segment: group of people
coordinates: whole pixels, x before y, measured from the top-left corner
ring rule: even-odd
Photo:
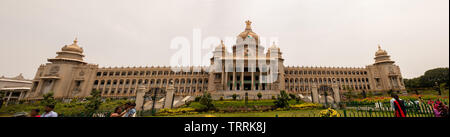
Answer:
[[[407,113],[405,104],[403,100],[399,98],[399,96],[395,94],[392,94],[392,99],[390,100],[391,108],[394,108],[394,113],[396,117],[406,117]],[[442,102],[438,100],[439,101],[431,101],[431,100],[427,103],[432,107],[431,109],[433,110],[435,117],[448,117],[448,115],[449,111],[447,106]],[[422,112],[422,109],[426,109],[421,107],[423,106],[420,104],[424,102],[420,96],[417,103],[419,104],[421,110],[418,110]]]
[[[431,102],[427,102],[431,105],[432,105],[434,113],[436,117],[446,117],[450,116],[447,114],[449,113],[448,106],[447,106],[441,101],[429,101]]]
[[[125,105],[116,107],[113,113],[111,113],[110,117],[136,117],[136,108],[135,110],[136,104],[134,103],[126,103]]]
[[[41,109],[32,109],[30,115],[30,117],[58,117],[58,114],[55,112],[53,110],[55,106],[53,105],[46,105],[44,109],[45,112],[40,115],[39,116],[40,110]]]

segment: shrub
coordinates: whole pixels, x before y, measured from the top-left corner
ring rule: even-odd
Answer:
[[[290,99],[295,99],[296,98],[295,94],[290,93],[289,95]]]
[[[258,93],[257,96],[259,100],[262,98],[262,94],[260,93]]]
[[[177,108],[175,109],[160,109],[156,115],[161,116],[179,115],[182,114],[194,114],[198,113],[194,110],[196,109],[190,108]]]
[[[87,112],[93,112],[99,109],[100,106],[102,102],[101,99],[101,94],[100,96],[101,92],[99,90],[95,90],[90,93],[91,96],[87,99],[88,101],[85,106]],[[110,102],[110,101],[111,100],[107,101]]]
[[[304,104],[290,105],[291,110],[292,109],[298,110],[313,109],[322,108],[323,106],[322,104],[306,103],[302,103]]]
[[[223,96],[221,96],[219,100],[222,101],[224,100]]]
[[[340,116],[338,112],[336,110],[329,108],[328,109],[320,111],[319,114],[320,117],[338,117]]]
[[[281,90],[280,92],[280,96],[279,94],[278,97],[274,102],[276,108],[288,108],[289,106],[289,101],[288,103],[289,98],[285,91],[283,90]]]
[[[237,96],[237,94],[233,94],[232,96],[233,100],[236,100]]]
[[[188,106],[192,103],[189,101],[185,101],[185,102],[186,107],[190,107]]]
[[[196,96],[198,97],[195,97],[194,101],[197,102],[199,102],[201,98],[201,96]]]
[[[211,97],[211,94],[206,92],[201,96],[200,100],[200,104],[204,106],[205,107],[204,109],[206,110],[210,110],[214,108],[214,104],[212,103],[213,101]]]
[[[43,100],[40,102],[42,106],[52,105],[56,105],[56,101],[53,96],[54,95],[53,92],[48,93],[43,95]]]
[[[275,100],[276,99],[275,96],[272,95],[272,100]]]

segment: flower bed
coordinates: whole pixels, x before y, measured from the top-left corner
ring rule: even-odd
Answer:
[[[351,100],[353,101],[348,101],[347,104],[348,105],[356,104],[364,106],[365,105],[374,105],[374,104],[379,102],[384,104],[389,102],[392,98],[393,97],[370,97],[372,98],[357,99]],[[448,96],[444,96],[428,95],[422,95],[424,96],[418,95],[409,95],[405,96],[400,96],[399,95],[400,99],[408,101],[414,101],[419,99],[420,96],[423,100],[440,100],[446,102],[448,102],[449,98]]]
[[[306,103],[302,104],[290,105],[290,108],[296,110],[300,110],[313,109],[322,108],[323,106],[322,104]]]
[[[159,116],[169,116],[173,115],[190,114],[197,114],[198,112],[193,108],[178,108],[174,109],[160,109],[156,115]]]

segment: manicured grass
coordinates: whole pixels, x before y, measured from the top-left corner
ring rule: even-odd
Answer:
[[[420,92],[419,90],[419,94],[424,95],[438,95],[438,91],[434,90],[421,90]],[[442,96],[448,96],[449,94],[449,90],[444,90],[441,92]],[[410,92],[410,94],[414,94],[416,92]]]

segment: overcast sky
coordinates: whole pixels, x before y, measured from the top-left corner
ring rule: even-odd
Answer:
[[[269,1],[257,0],[252,1],[240,0],[110,0],[0,0],[0,75],[11,77],[23,73],[26,78],[33,78],[39,65],[47,62],[47,58],[55,57],[57,52],[65,45],[71,44],[74,38],[78,36],[79,44],[84,48],[85,60],[90,63],[97,64],[103,67],[114,66],[136,66],[169,65],[171,56],[178,51],[170,48],[171,40],[177,37],[186,37],[192,44],[193,38],[193,29],[201,29],[202,39],[209,37],[216,37],[223,39],[236,36],[245,29],[245,20],[251,20],[253,29],[259,36],[269,38],[274,37],[278,38],[277,45],[281,48],[285,62],[285,66],[329,66],[362,67],[374,63],[374,54],[377,49],[377,44],[381,44],[391,57],[401,69],[404,78],[408,78],[420,76],[427,70],[432,68],[449,66],[449,0],[296,0],[291,1],[273,0]],[[228,40],[224,43],[230,48],[234,42]]]

